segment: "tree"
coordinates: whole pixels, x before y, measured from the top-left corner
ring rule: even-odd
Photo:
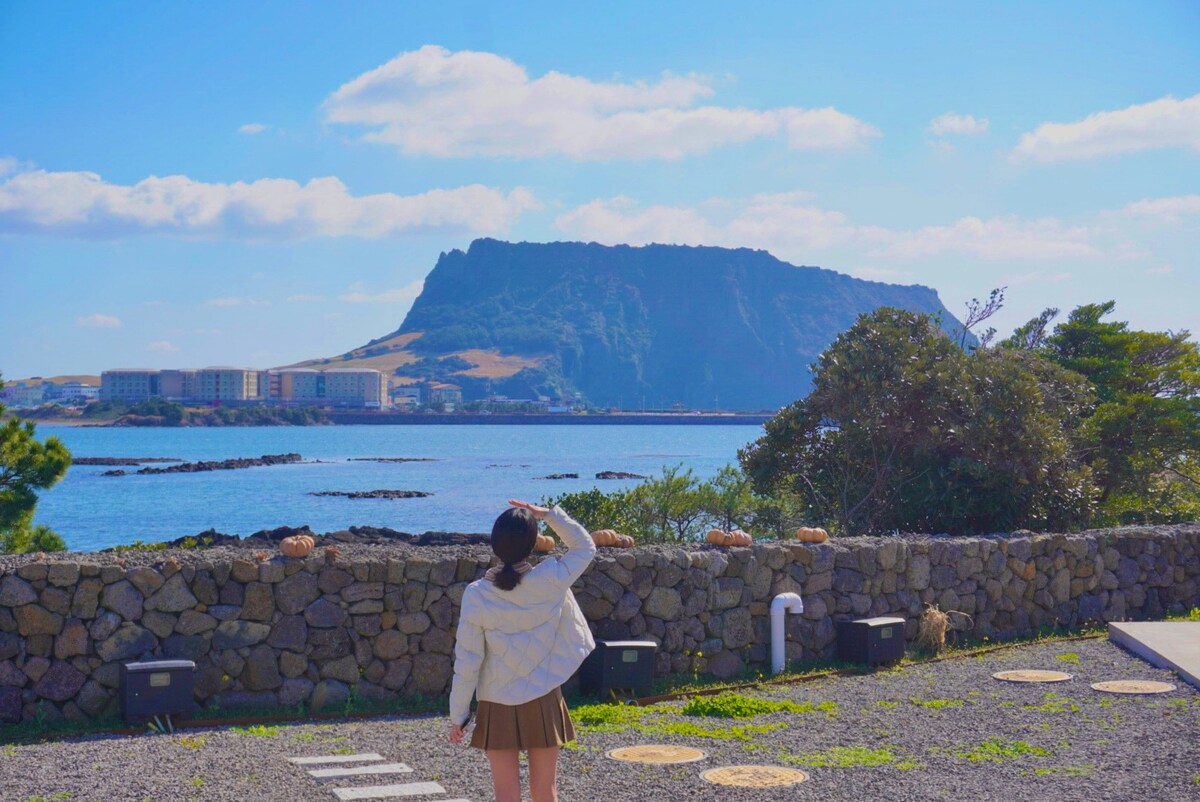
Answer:
[[[1039,351],[1058,364],[1085,377],[1095,391],[1096,405],[1085,417],[1082,433],[1090,445],[1086,458],[1095,473],[1101,502],[1111,520],[1122,522],[1178,519],[1179,511],[1170,499],[1191,508],[1200,489],[1200,474],[1195,470],[1200,453],[1200,351],[1187,333],[1132,331],[1125,322],[1102,320],[1115,310],[1115,301],[1080,306],[1046,338]],[[1168,491],[1169,486],[1178,483],[1191,487],[1191,494]]]
[[[65,542],[46,527],[31,525],[37,501],[37,491],[51,487],[64,476],[70,464],[71,457],[65,446],[55,437],[48,438],[44,444],[35,440],[35,423],[14,417],[0,424],[0,552],[7,553],[66,550]],[[5,408],[0,404],[0,416]]]
[[[1086,521],[1093,503],[1088,471],[1079,465],[1078,450],[1069,435],[1071,418],[1088,399],[1085,383],[1034,354],[982,347],[968,354],[946,337],[930,317],[883,307],[861,318],[822,354],[813,369],[814,391],[767,422],[765,435],[738,454],[759,495],[793,492],[804,500],[814,518],[826,520],[837,532],[855,534],[894,530],[969,533],[1026,527],[1070,528]]]

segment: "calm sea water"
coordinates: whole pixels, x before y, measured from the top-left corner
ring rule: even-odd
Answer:
[[[103,467],[75,466],[57,486],[41,495],[36,520],[60,533],[72,550],[89,551],[138,540],[159,541],[212,529],[242,536],[267,527],[310,525],[318,533],[360,525],[385,526],[408,532],[440,531],[487,532],[508,498],[536,499],[594,487],[617,489],[637,482],[593,479],[596,472],[610,470],[653,475],[665,465],[683,464],[705,479],[736,460],[736,450],[762,433],[758,426],[376,426],[150,429],[38,427],[39,438],[55,434],[79,457],[174,457],[193,462],[296,452],[312,463],[190,474],[102,477]],[[356,500],[306,495],[316,490],[419,490],[433,493],[432,497],[400,500]],[[351,462],[353,457],[427,457],[438,461],[401,463]],[[551,473],[578,473],[579,480],[539,480]]]

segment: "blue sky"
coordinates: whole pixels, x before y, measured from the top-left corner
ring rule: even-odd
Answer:
[[[1003,333],[1047,307],[1116,299],[1118,316],[1141,328],[1198,330],[1200,319],[1200,5],[1194,2],[713,4],[608,3],[579,8],[529,3],[48,3],[3,1],[0,12],[0,371],[10,379],[128,367],[271,366],[342,352],[397,328],[438,254],[484,236],[531,241],[670,242],[763,248],[794,264],[820,265],[871,280],[931,285],[951,310],[1007,284],[1007,307],[992,321]]]

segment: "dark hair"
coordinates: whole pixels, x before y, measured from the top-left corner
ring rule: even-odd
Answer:
[[[516,587],[523,577],[514,569],[515,564],[525,560],[533,550],[538,532],[538,525],[536,520],[528,510],[521,508],[508,508],[496,520],[492,528],[491,543],[493,551],[503,563],[503,567],[494,581],[497,588],[507,591]]]

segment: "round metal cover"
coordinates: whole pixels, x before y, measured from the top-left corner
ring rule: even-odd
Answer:
[[[711,783],[721,785],[758,788],[782,786],[797,784],[808,780],[809,776],[804,772],[794,769],[775,766],[757,765],[740,765],[710,769],[701,774],[702,778]]]
[[[1154,694],[1171,692],[1177,688],[1174,684],[1156,681],[1134,680],[1117,680],[1094,683],[1090,686],[1095,690],[1108,693],[1127,694]]]
[[[669,745],[641,745],[614,749],[606,753],[609,758],[621,761],[654,764],[664,764],[687,763],[702,760],[707,757],[706,753],[700,750],[688,747]]]
[[[1000,681],[1023,683],[1049,683],[1069,681],[1074,678],[1071,674],[1059,671],[1043,670],[1012,670],[994,673],[992,677]]]

